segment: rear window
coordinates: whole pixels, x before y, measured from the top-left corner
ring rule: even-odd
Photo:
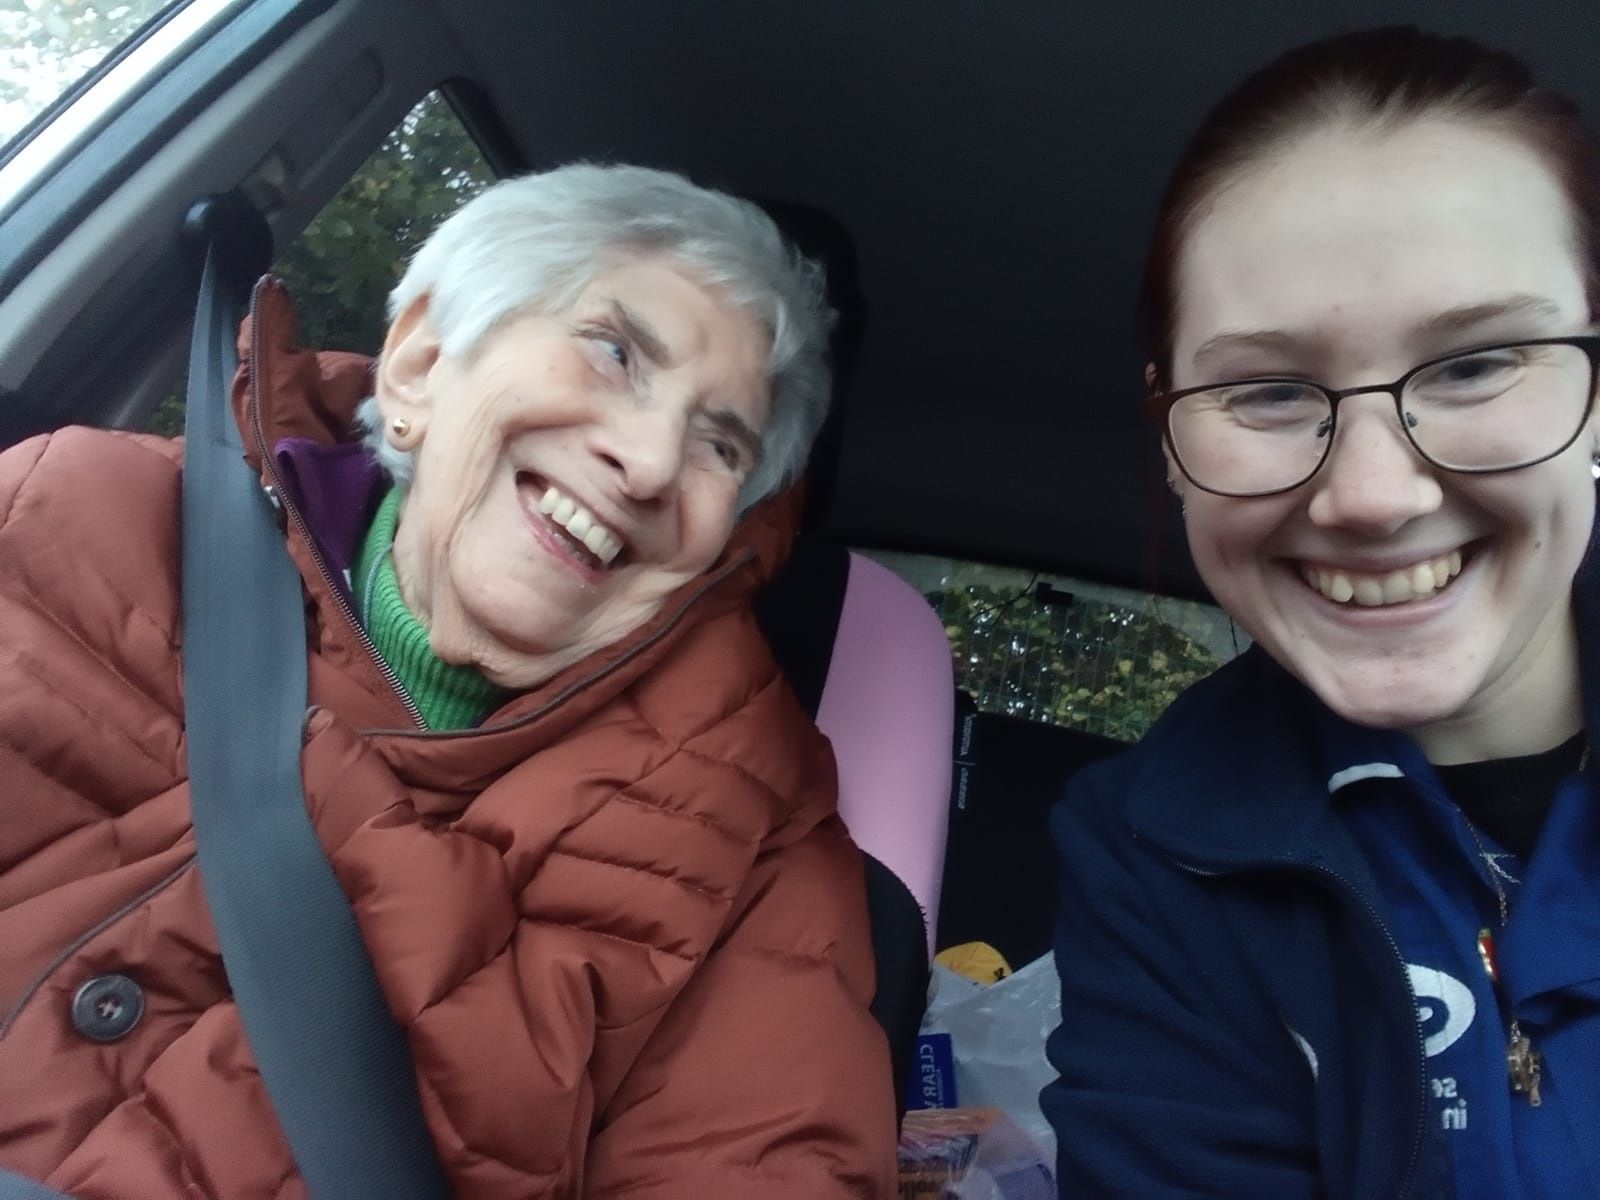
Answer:
[[[1037,572],[929,556],[864,551],[918,588],[942,618],[954,655],[957,687],[971,695],[981,711],[1072,728],[1124,741],[1136,741],[1183,690],[1244,649],[1249,642],[1219,608]]]

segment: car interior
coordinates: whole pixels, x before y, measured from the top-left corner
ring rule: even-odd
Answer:
[[[1108,695],[1132,695],[1176,653],[1129,654],[1089,617],[1133,630],[1132,598],[1191,614],[1174,622],[1218,659],[1239,649],[1242,637],[1204,609],[1153,434],[1141,418],[1142,360],[1133,330],[1142,255],[1164,179],[1199,117],[1230,83],[1283,48],[1336,30],[1401,21],[1483,37],[1525,56],[1551,84],[1600,108],[1600,9],[1536,0],[1513,8],[1483,0],[1428,6],[1384,0],[1068,3],[1059,0],[561,4],[482,0],[193,0],[162,6],[95,70],[0,149],[0,447],[69,422],[147,429],[183,376],[200,262],[184,218],[199,198],[232,192],[265,218],[279,252],[293,245],[419,104],[441,102],[494,177],[582,160],[660,165],[762,203],[794,242],[825,265],[837,309],[835,409],[809,466],[805,535],[758,613],[794,690],[836,744],[844,816],[870,856],[879,1006],[902,1066],[922,1012],[930,953],[962,942],[987,941],[1015,968],[1048,953],[1055,880],[1045,819],[1071,773],[1136,737],[1141,726],[1092,719]],[[1094,645],[1114,686],[1037,704],[1027,697],[1081,658]],[[971,563],[995,572],[960,614],[950,608]],[[1051,652],[1021,645],[1023,608],[1037,640],[1064,629]]]

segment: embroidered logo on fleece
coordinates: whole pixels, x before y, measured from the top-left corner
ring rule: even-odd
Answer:
[[[1476,1014],[1476,1003],[1468,986],[1445,972],[1415,964],[1406,964],[1411,986],[1416,999],[1418,1023],[1424,1037],[1424,1049],[1429,1058],[1437,1057],[1460,1039],[1470,1026]],[[1441,1126],[1446,1131],[1466,1130],[1468,1106],[1466,1099],[1458,1094],[1458,1082],[1452,1075],[1430,1078],[1430,1092],[1439,1106]]]

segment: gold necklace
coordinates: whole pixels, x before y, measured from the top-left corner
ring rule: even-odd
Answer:
[[[1520,1027],[1520,1023],[1513,1013],[1509,1022],[1509,1038],[1506,1055],[1511,1088],[1514,1093],[1526,1096],[1531,1107],[1538,1107],[1542,1104],[1540,1090],[1543,1068],[1543,1057]],[[1488,852],[1475,826],[1468,820],[1467,827],[1486,866],[1490,882],[1496,894],[1500,928],[1503,932],[1508,922],[1509,900],[1499,877],[1502,871],[1493,855]],[[1486,973],[1497,994],[1502,995],[1509,1012],[1511,1005],[1508,997],[1503,997],[1492,930],[1483,927],[1477,934],[1477,948]],[[1579,775],[1587,770],[1590,760],[1590,747],[1586,738],[1578,767]]]
[[[1511,1088],[1514,1093],[1526,1096],[1531,1107],[1539,1107],[1542,1103],[1540,1089],[1543,1066],[1542,1055],[1523,1031],[1513,1013],[1509,1022],[1509,1038],[1506,1055]],[[1508,1010],[1510,1006],[1509,997],[1504,997],[1500,982],[1493,931],[1481,927],[1477,935],[1477,947],[1483,967],[1497,994],[1502,996]],[[1468,828],[1486,865],[1497,898],[1501,931],[1506,927],[1509,911],[1508,899],[1497,875],[1501,869],[1485,848],[1476,830],[1469,821]]]

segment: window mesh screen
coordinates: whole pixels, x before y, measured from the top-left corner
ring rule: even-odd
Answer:
[[[873,554],[920,589],[943,621],[955,659],[957,686],[973,696],[980,710],[1076,728],[1126,741],[1137,740],[1180,692],[1244,647],[1244,640],[1218,610],[1202,605],[1027,572],[922,556]]]

